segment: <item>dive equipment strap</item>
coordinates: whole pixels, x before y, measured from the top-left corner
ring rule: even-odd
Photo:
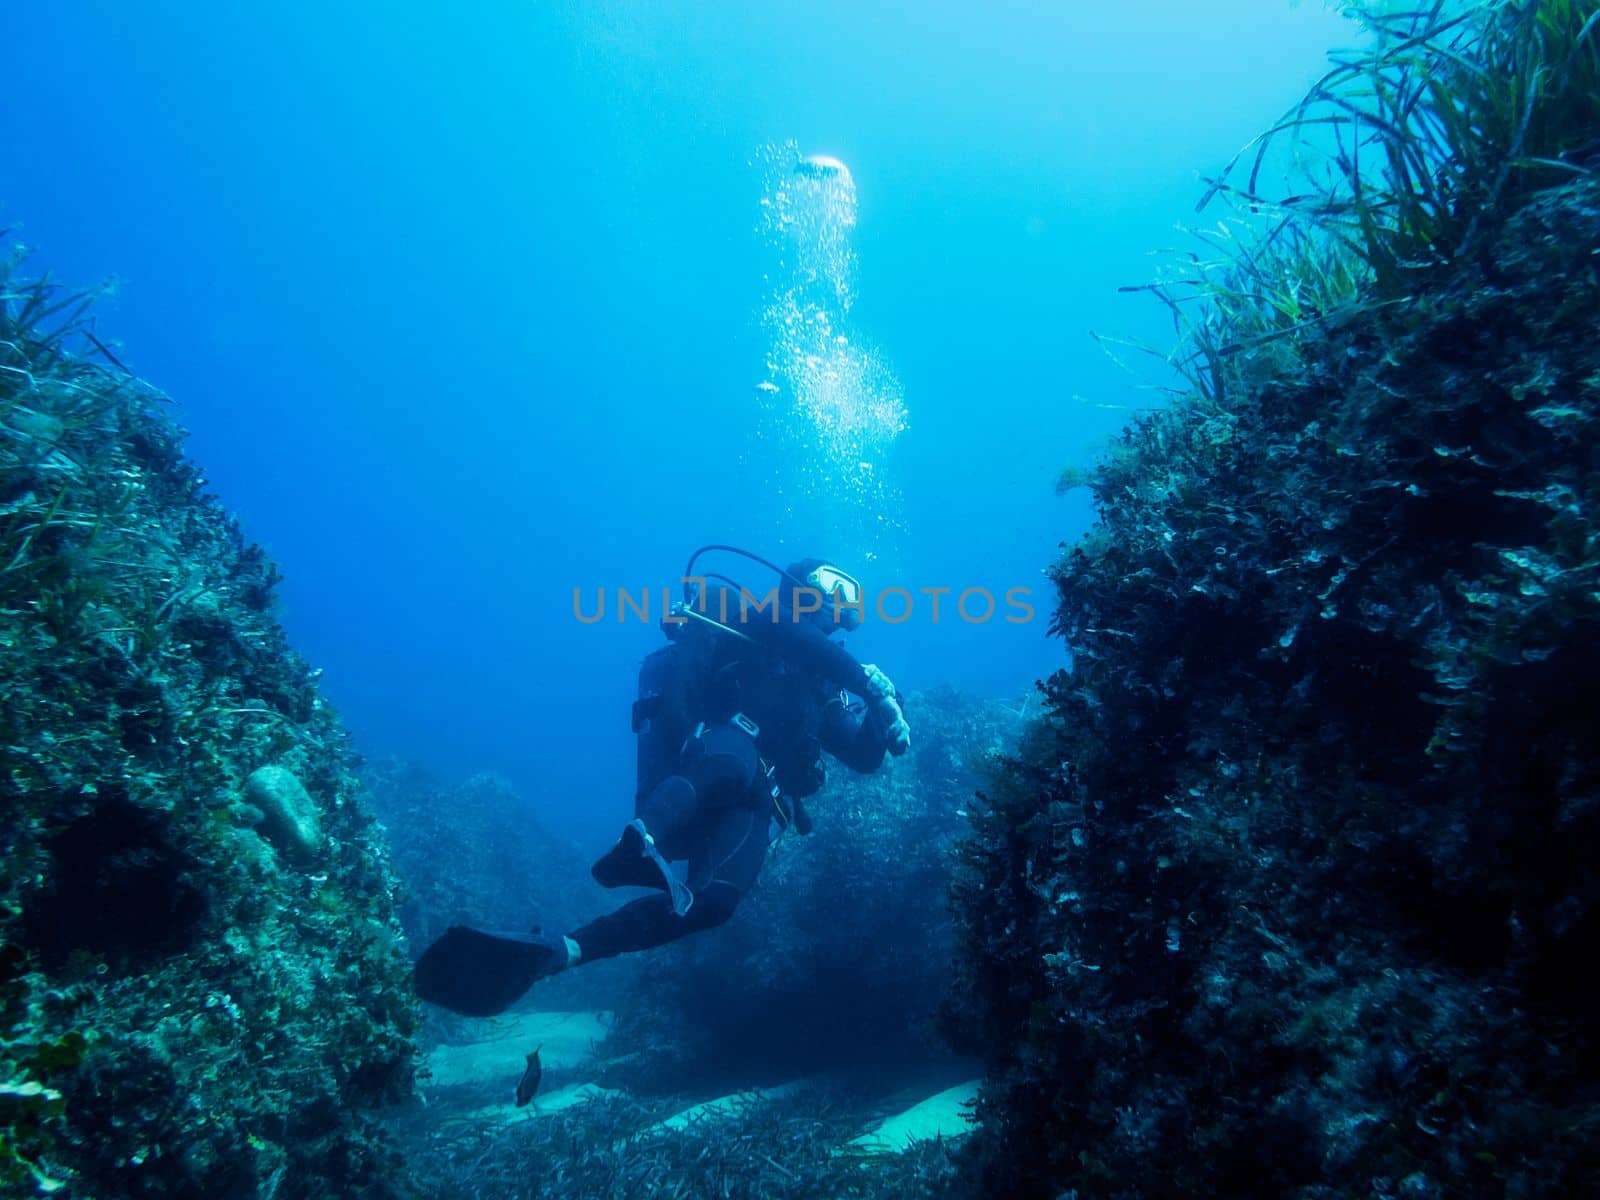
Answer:
[[[635,818],[629,824],[641,838],[641,853],[653,863],[660,873],[671,900],[674,914],[681,918],[689,912],[694,902],[694,892],[678,878],[658,849],[654,839],[641,818]]]

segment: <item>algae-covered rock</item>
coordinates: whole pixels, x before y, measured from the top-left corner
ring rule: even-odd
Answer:
[[[0,275],[0,778],[0,1193],[117,1197],[381,1196],[394,1191],[393,1155],[370,1112],[411,1092],[414,1012],[381,833],[360,803],[348,737],[270,611],[276,570],[209,495],[153,388],[72,353],[72,332],[38,326],[60,297],[14,276],[9,263]],[[276,851],[245,822],[253,807]]]
[[[260,829],[267,839],[280,849],[302,859],[309,858],[319,847],[321,838],[315,804],[296,775],[281,765],[267,765],[257,769],[246,779],[244,799],[261,814]]]
[[[1372,137],[1394,139],[1451,105],[1447,141],[1399,145],[1427,180],[1450,181],[1432,214],[1394,178],[1321,199],[1325,213],[1367,203],[1361,244],[1298,241],[1292,223],[1248,260],[1193,331],[1195,390],[1130,426],[1090,477],[1101,523],[1055,564],[1056,628],[1072,657],[1046,684],[1047,712],[974,814],[957,882],[964,1037],[989,1058],[978,1144],[988,1195],[1557,1197],[1600,1194],[1595,1048],[1600,1035],[1599,807],[1600,445],[1600,184],[1594,177],[1593,129],[1600,127],[1600,51],[1582,5],[1519,3],[1475,7],[1466,21],[1381,43],[1339,112],[1402,96],[1406,111]],[[1476,93],[1523,88],[1496,120]],[[1343,264],[1346,289],[1328,307],[1328,264]]]

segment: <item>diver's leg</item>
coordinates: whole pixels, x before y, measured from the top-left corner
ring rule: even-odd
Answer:
[[[469,1015],[491,1015],[507,1008],[537,980],[582,962],[651,947],[721,924],[731,916],[764,856],[768,811],[753,785],[760,771],[753,740],[732,723],[700,732],[683,754],[679,775],[670,776],[653,787],[618,845],[595,865],[594,876],[608,887],[634,883],[662,888],[668,893],[640,899],[565,936],[490,932],[454,925],[422,954],[414,972],[419,997]],[[697,888],[693,891],[672,874],[667,859],[687,857]]]
[[[579,948],[575,963],[582,963],[655,947],[721,924],[731,916],[739,900],[738,893],[714,888],[695,896],[693,904],[681,915],[675,912],[670,898],[665,895],[648,896],[634,901],[567,934]]]
[[[764,806],[758,808],[753,797],[751,802],[724,813],[718,821],[703,825],[699,843],[688,864],[687,881],[697,896],[718,884],[729,888],[741,898],[751,890],[763,865],[769,842],[770,811]]]
[[[692,781],[681,775],[673,775],[662,781],[639,803],[636,818],[625,827],[616,844],[593,865],[591,872],[596,881],[608,888],[627,886],[656,887],[671,891],[673,881],[665,861],[673,856],[674,844],[685,829],[693,824],[700,810],[699,796]]]
[[[698,849],[694,830],[703,814],[744,801],[761,769],[754,742],[748,732],[730,722],[700,730],[684,748],[678,772],[660,781],[638,804],[637,816],[624,830],[617,843],[592,867],[592,875],[603,887],[652,886],[668,891],[680,916],[693,901],[668,868],[668,861],[690,857]]]
[[[578,946],[574,964],[655,947],[722,924],[731,917],[758,874],[766,852],[767,812],[747,806],[725,810],[703,836],[701,847],[690,863],[690,875],[696,882],[692,904],[684,913],[675,912],[669,896],[659,895],[640,899],[569,933],[567,938]]]

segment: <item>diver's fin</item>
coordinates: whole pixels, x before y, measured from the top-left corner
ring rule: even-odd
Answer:
[[[533,934],[489,932],[458,925],[451,928],[426,949],[415,965],[414,980],[418,997],[462,1015],[486,1017],[503,1012],[541,978],[566,966],[567,950],[564,942]]]

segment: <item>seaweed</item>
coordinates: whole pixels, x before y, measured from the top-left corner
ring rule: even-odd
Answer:
[[[422,1154],[424,1193],[443,1197],[463,1195],[557,1197],[567,1200],[608,1200],[619,1195],[651,1200],[693,1200],[700,1197],[760,1196],[778,1200],[818,1196],[886,1200],[902,1197],[926,1200],[966,1194],[952,1144],[934,1140],[917,1143],[903,1153],[890,1155],[843,1154],[839,1150],[857,1130],[849,1114],[825,1093],[815,1091],[780,1102],[749,1106],[729,1119],[697,1122],[682,1130],[650,1133],[651,1122],[669,1115],[670,1106],[624,1098],[601,1098],[547,1117],[491,1128],[474,1126],[418,1133],[432,1142]]]
[[[1600,160],[1592,114],[1600,103],[1600,28],[1593,6],[1572,0],[1500,0],[1464,5],[1435,2],[1397,14],[1375,4],[1347,4],[1362,20],[1369,44],[1334,56],[1334,65],[1292,110],[1255,138],[1209,183],[1196,211],[1225,202],[1230,210],[1216,225],[1194,231],[1203,248],[1178,254],[1161,281],[1122,290],[1153,293],[1173,314],[1179,347],[1168,357],[1185,391],[1216,404],[1274,374],[1294,371],[1301,339],[1314,338],[1325,325],[1382,305],[1406,302],[1454,264],[1491,263],[1494,232],[1538,190],[1596,175]],[[1282,191],[1268,191],[1267,180],[1282,174]]]

